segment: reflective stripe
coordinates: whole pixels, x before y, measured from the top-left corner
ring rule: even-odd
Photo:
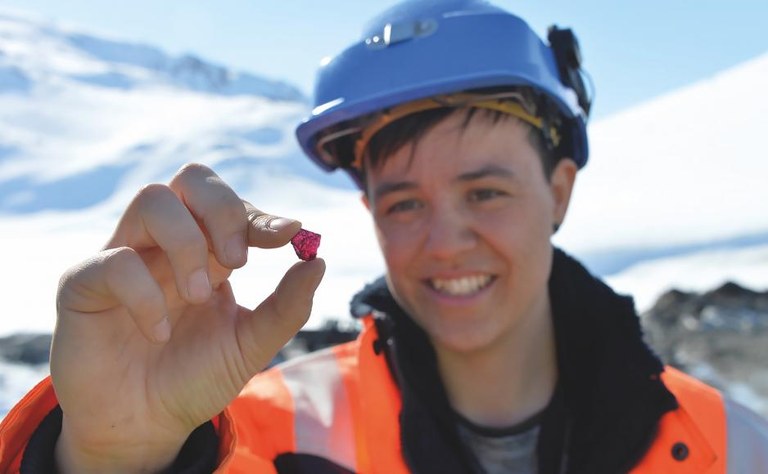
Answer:
[[[374,343],[379,337],[372,317],[368,317],[363,320],[364,328],[360,336],[355,358],[359,363],[358,374],[359,385],[357,410],[359,414],[357,418],[360,427],[358,432],[362,433],[359,451],[359,472],[382,474],[409,474],[410,470],[406,466],[401,453],[400,423],[401,401],[400,392],[389,369],[384,355],[375,353]]]
[[[768,422],[747,408],[736,402],[726,399],[725,406],[727,421],[727,473],[732,474],[757,473],[768,473]]]
[[[349,401],[334,350],[330,348],[288,362],[279,366],[285,384],[290,392],[294,408],[294,428],[296,452],[315,455],[328,459],[351,470],[356,471],[354,436]]]

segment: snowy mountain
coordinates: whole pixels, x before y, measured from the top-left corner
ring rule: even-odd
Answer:
[[[24,330],[50,331],[53,326],[53,299],[59,274],[103,245],[122,210],[141,186],[151,182],[166,182],[185,162],[196,161],[212,167],[243,196],[263,209],[301,219],[307,227],[325,234],[324,251],[347,255],[353,252],[372,255],[372,259],[340,259],[336,266],[330,264],[328,291],[314,306],[320,315],[346,315],[348,295],[381,271],[370,227],[351,183],[344,175],[323,173],[303,156],[293,138],[295,125],[308,113],[309,103],[293,86],[244,73],[238,73],[191,56],[174,58],[153,47],[99,38],[26,17],[0,13],[0,243],[0,259],[10,271],[1,276],[3,298],[17,316],[0,321],[1,335]],[[244,301],[255,305],[264,297],[295,258],[290,251],[254,252],[261,266],[240,271],[233,285],[246,287]]]
[[[283,82],[265,79],[251,74],[235,71],[191,55],[171,57],[153,46],[96,37],[15,13],[0,12],[0,39],[2,46],[0,73],[0,87],[3,91],[28,92],[43,85],[55,86],[74,82],[104,88],[123,90],[152,87],[168,87],[226,96],[254,95],[276,100],[303,101],[302,95],[297,88]]]
[[[768,93],[764,87],[768,75],[768,53],[750,61],[590,125],[591,161],[580,175],[567,222],[560,237],[562,242],[584,251],[601,273],[614,273],[642,260],[655,259],[714,249],[733,249],[768,243],[768,214],[765,210],[768,194],[765,178],[768,174],[768,156],[762,143],[768,108]]]
[[[142,184],[166,181],[184,163],[197,160],[214,168],[243,196],[265,209],[295,217],[324,234],[323,251],[330,257],[329,270],[316,306],[318,317],[345,315],[348,297],[357,287],[376,276],[382,268],[368,220],[348,179],[342,174],[324,174],[307,161],[296,146],[292,129],[308,111],[309,103],[290,85],[231,70],[191,56],[172,57],[152,46],[101,38],[17,14],[0,13],[0,230],[2,261],[12,263],[14,274],[6,274],[9,304],[20,306],[31,317],[0,323],[0,334],[26,328],[52,328],[51,305],[58,274],[101,246],[120,212]],[[768,75],[768,53],[738,67],[590,126],[591,154],[589,165],[580,173],[568,220],[555,241],[582,258],[598,273],[626,283],[643,279],[627,278],[636,264],[653,265],[654,261],[716,251],[734,251],[768,244],[768,219],[760,203],[768,202],[768,188],[764,184],[768,163],[759,141],[768,101],[761,84]],[[245,269],[242,285],[259,288],[274,279],[277,272]],[[266,265],[287,265],[284,254],[254,251]],[[672,283],[665,275],[653,275],[655,297]],[[757,284],[768,284],[768,278],[760,273]],[[644,288],[621,288],[639,294]]]
[[[48,210],[77,210],[103,204],[125,185],[135,189],[143,183],[164,179],[184,162],[198,160],[232,169],[244,163],[264,162],[273,168],[289,168],[291,174],[308,174],[321,181],[327,178],[299,157],[293,145],[293,126],[306,111],[307,101],[297,89],[285,83],[227,69],[191,55],[172,57],[153,47],[94,37],[23,17],[0,13],[0,213],[23,214]]]

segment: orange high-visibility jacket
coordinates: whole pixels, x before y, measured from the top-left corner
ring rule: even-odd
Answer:
[[[245,388],[241,394],[214,422],[220,439],[218,472],[237,473],[275,473],[274,459],[283,453],[303,453],[327,460],[352,472],[393,474],[410,472],[401,457],[399,425],[400,394],[385,361],[372,350],[377,329],[367,317],[364,329],[357,340],[295,359],[256,376]],[[655,439],[632,473],[692,473],[703,474],[728,473],[768,473],[768,427],[749,411],[724,399],[718,391],[674,369],[668,368],[661,377],[678,400],[679,408],[663,415]],[[50,380],[46,379],[26,396],[7,416],[0,427],[0,472],[18,472],[21,458],[28,439],[45,416],[57,404]]]

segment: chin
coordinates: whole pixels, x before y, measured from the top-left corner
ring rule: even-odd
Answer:
[[[446,351],[459,354],[469,354],[481,352],[494,346],[500,335],[489,328],[484,328],[477,323],[458,325],[447,325],[444,323],[440,328],[425,328],[430,338],[437,351]]]

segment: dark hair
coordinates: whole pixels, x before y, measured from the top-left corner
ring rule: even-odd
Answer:
[[[371,138],[366,150],[367,160],[366,166],[376,168],[384,164],[388,158],[405,146],[418,144],[425,134],[454,113],[465,113],[461,130],[465,130],[476,113],[482,113],[489,117],[494,124],[504,120],[514,120],[529,130],[528,139],[539,155],[545,177],[549,180],[557,163],[562,156],[560,149],[553,149],[548,145],[541,131],[517,118],[499,111],[473,108],[450,108],[446,107],[428,110],[411,114],[385,126]]]

